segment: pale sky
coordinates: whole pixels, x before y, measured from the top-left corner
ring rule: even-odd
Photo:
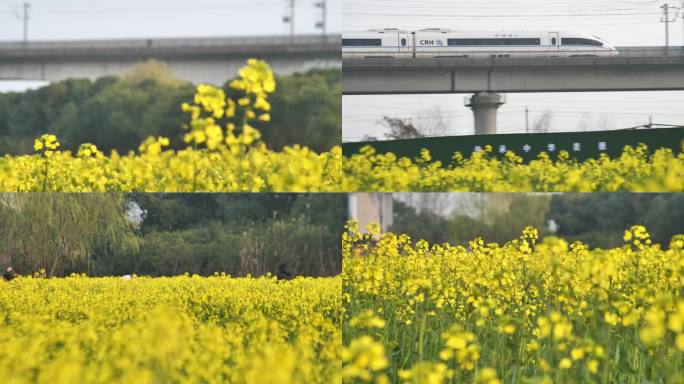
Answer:
[[[31,6],[29,26],[29,39],[42,40],[151,37],[184,37],[272,35],[289,33],[289,26],[281,21],[288,11],[289,0],[116,0],[26,0]],[[10,0],[0,0],[0,41],[22,40],[22,22],[14,13],[20,11],[22,1]],[[320,17],[320,9],[314,7],[315,3],[322,0],[295,0],[295,31],[299,34],[321,33],[313,26]],[[342,28],[341,9],[343,0],[327,0],[327,14],[328,32],[339,33]]]
[[[241,36],[289,34],[289,24],[282,23],[282,17],[289,13],[289,0],[196,0],[192,1],[174,0],[26,0],[31,6],[28,34],[30,40],[110,39],[118,38]],[[23,35],[23,25],[20,17],[23,1],[9,0],[0,0],[0,41],[20,41]],[[313,5],[323,0],[295,0],[295,34],[320,34],[320,29],[315,28],[315,23],[321,19],[321,10]],[[327,33],[339,33],[342,29],[342,0],[327,0]],[[0,91],[25,89],[29,85],[37,86],[45,83],[39,82],[0,82]]]
[[[481,0],[476,2],[463,0],[345,0],[343,6],[344,31],[356,31],[377,28],[393,27],[411,30],[436,27],[463,30],[541,29],[582,31],[596,35],[616,46],[665,46],[665,24],[660,22],[662,14],[660,6],[666,3],[682,8],[684,1],[631,0]],[[651,116],[654,123],[684,125],[684,91],[660,92],[532,93],[507,93],[507,103],[499,109],[498,128],[499,133],[517,133],[525,131],[525,106],[529,108],[529,125],[532,126],[548,110],[551,114],[551,131],[570,131],[623,128],[646,124]],[[343,141],[359,141],[367,134],[381,138],[385,130],[378,122],[385,116],[411,119],[414,124],[431,130],[440,120],[449,135],[473,134],[473,119],[471,110],[463,105],[468,94],[449,95],[413,95],[343,96]],[[675,20],[670,25],[670,45],[682,45],[684,30],[681,9],[671,9],[669,16]]]

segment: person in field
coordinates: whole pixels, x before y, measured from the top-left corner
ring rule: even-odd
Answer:
[[[3,279],[6,281],[10,281],[16,277],[20,275],[19,274],[14,268],[10,266],[4,271],[3,275]]]
[[[289,272],[285,263],[281,263],[278,267],[278,270],[276,274],[276,278],[279,280],[289,280],[293,278],[294,276],[290,271]]]

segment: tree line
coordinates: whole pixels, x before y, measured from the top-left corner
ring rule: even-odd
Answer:
[[[152,61],[139,65],[121,77],[109,76],[92,81],[87,79],[71,79],[53,83],[38,89],[21,92],[0,93],[0,154],[24,154],[33,152],[33,140],[45,132],[57,135],[64,149],[76,150],[81,143],[92,143],[106,153],[113,150],[123,153],[137,149],[141,142],[149,136],[164,136],[171,139],[171,148],[179,149],[186,146],[182,139],[184,134],[183,125],[188,122],[188,115],[181,110],[181,103],[192,101],[195,92],[194,85],[176,78],[174,73],[164,64]],[[306,73],[277,77],[277,90],[269,99],[272,105],[271,121],[261,123],[257,126],[270,149],[278,150],[287,145],[301,144],[320,152],[339,144],[341,139],[341,70],[312,70]],[[223,87],[228,95],[235,91],[227,86],[229,79]]]
[[[539,229],[541,236],[557,236],[569,241],[580,241],[593,247],[607,248],[618,247],[624,244],[623,237],[624,231],[633,225],[645,225],[655,243],[667,249],[672,235],[684,233],[684,194],[593,193],[589,194],[517,194],[493,193],[489,194],[471,194],[461,201],[456,202],[447,194],[418,194],[415,199],[395,201],[393,232],[410,234],[413,239],[425,239],[433,243],[449,243],[467,245],[468,241],[480,236],[489,242],[503,243],[518,237],[526,226],[531,225]],[[443,214],[450,209],[451,214]]]
[[[24,274],[32,274],[44,269],[46,276],[64,276],[73,273],[85,273],[98,276],[135,274],[158,276],[188,273],[204,275],[225,272],[234,276],[276,274],[281,263],[294,275],[325,276],[338,274],[341,270],[341,253],[339,237],[342,232],[347,212],[345,194],[82,194],[2,193],[0,197],[0,263],[4,269],[10,266]]]

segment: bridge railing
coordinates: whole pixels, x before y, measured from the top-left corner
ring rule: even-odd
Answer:
[[[173,50],[213,48],[228,49],[239,48],[243,50],[253,48],[257,50],[266,47],[297,47],[303,50],[311,49],[326,50],[339,50],[341,39],[340,35],[302,35],[298,36],[216,37],[204,38],[166,38],[132,39],[84,40],[60,41],[0,42],[0,57],[18,57],[42,55],[60,55],[73,53],[108,51]]]
[[[672,46],[668,47],[660,46],[655,47],[639,46],[631,46],[627,47],[615,47],[618,51],[620,56],[625,57],[645,57],[668,56],[684,56],[684,46]]]

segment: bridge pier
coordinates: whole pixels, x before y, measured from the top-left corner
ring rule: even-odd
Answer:
[[[497,130],[497,111],[499,107],[505,103],[505,95],[495,92],[479,92],[466,99],[466,106],[472,109],[474,116],[474,130],[476,135],[487,134],[495,134]]]
[[[389,227],[393,224],[393,193],[348,193],[348,217],[357,221],[359,226],[359,230],[365,233],[366,226],[371,223],[378,223],[381,227],[382,231],[387,231]]]

